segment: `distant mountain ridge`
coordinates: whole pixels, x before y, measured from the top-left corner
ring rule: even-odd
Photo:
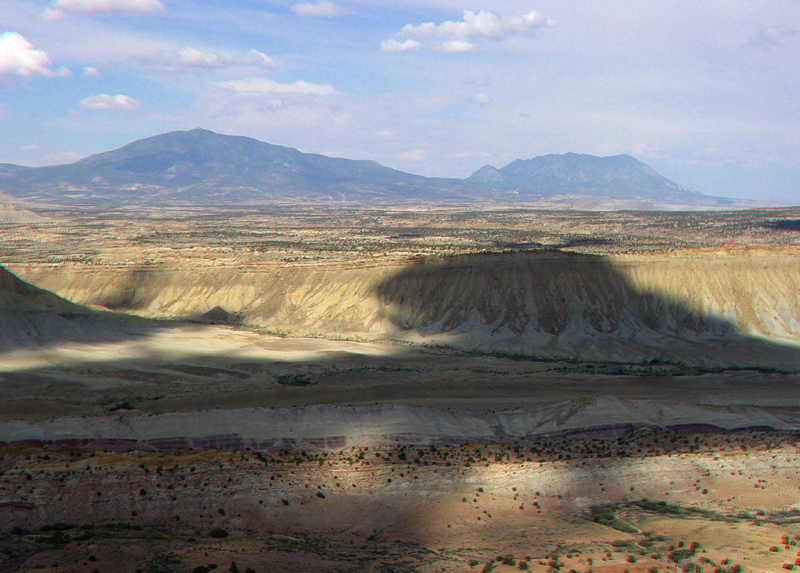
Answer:
[[[601,157],[571,153],[517,160],[500,169],[487,165],[466,179],[433,178],[402,172],[372,161],[335,158],[262,142],[248,137],[223,135],[199,128],[188,131],[175,131],[139,140],[118,149],[94,155],[70,164],[34,168],[0,163],[0,190],[25,200],[59,204],[205,205],[224,205],[321,203],[384,204],[452,203],[528,203],[559,196],[597,196],[619,200],[648,201],[669,204],[724,206],[726,199],[710,197],[667,180],[650,167],[629,156]]]
[[[304,153],[292,148],[268,144],[248,137],[221,135],[201,128],[188,131],[176,131],[139,140],[121,148],[91,156],[72,164],[30,168],[0,164],[0,188],[23,199],[60,203],[67,202],[169,204],[244,204],[292,201],[391,201],[395,195],[405,199],[423,198],[432,190],[447,198],[449,189],[469,186],[461,180],[428,178],[391,169],[375,162],[344,159]]]
[[[628,155],[601,157],[570,152],[565,154],[539,156],[529,160],[518,159],[499,169],[486,165],[465,180],[495,188],[513,190],[523,194],[545,197],[564,193],[568,189],[570,194],[608,197],[614,199],[638,199],[663,200],[665,196],[676,202],[696,203],[710,198],[693,189],[675,183],[659,174],[651,167]]]

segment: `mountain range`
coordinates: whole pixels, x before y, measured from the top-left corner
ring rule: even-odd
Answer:
[[[121,148],[94,155],[71,164],[36,167],[0,164],[0,190],[23,200],[55,204],[145,205],[154,206],[185,205],[233,205],[322,203],[378,205],[430,203],[459,204],[472,203],[525,204],[562,197],[591,197],[622,201],[641,208],[669,205],[724,207],[734,201],[705,195],[666,179],[649,166],[628,155],[601,157],[572,153],[515,161],[500,169],[487,165],[466,179],[425,177],[396,170],[373,161],[344,159],[300,152],[293,148],[269,144],[248,137],[224,135],[198,128],[188,131],[175,131],[139,140]]]

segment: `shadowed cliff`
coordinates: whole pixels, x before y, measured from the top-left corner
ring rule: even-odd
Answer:
[[[779,340],[771,341],[764,337],[790,338],[796,335],[798,296],[784,285],[790,278],[765,266],[758,269],[736,261],[666,260],[650,264],[572,253],[548,252],[469,256],[421,262],[402,271],[380,285],[376,291],[395,328],[410,340],[435,340],[461,347],[497,351],[541,357],[623,362],[666,361],[700,365],[739,366],[747,364],[782,364],[790,368],[798,367],[798,349]]]

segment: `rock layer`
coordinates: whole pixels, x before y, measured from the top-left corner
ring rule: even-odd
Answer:
[[[337,449],[398,443],[431,444],[515,440],[538,436],[584,434],[615,437],[636,425],[681,431],[708,428],[719,431],[752,429],[800,432],[800,417],[791,412],[751,407],[717,407],[626,400],[610,397],[566,401],[543,408],[496,412],[450,412],[394,405],[359,408],[324,406],[300,409],[255,408],[147,415],[135,414],[73,418],[57,418],[45,421],[0,420],[0,442],[26,442],[44,445],[69,444],[118,449],[273,449],[282,448]]]

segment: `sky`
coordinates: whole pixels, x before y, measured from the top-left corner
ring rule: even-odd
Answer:
[[[712,195],[800,204],[800,0],[565,0],[466,2],[451,0],[327,0],[303,2],[259,0],[0,0],[0,162],[34,166],[70,162],[160,133],[198,127],[337,157],[375,160],[387,166],[427,176],[466,177],[486,164],[502,167],[513,160],[569,151],[605,156],[629,153],[674,181]]]

